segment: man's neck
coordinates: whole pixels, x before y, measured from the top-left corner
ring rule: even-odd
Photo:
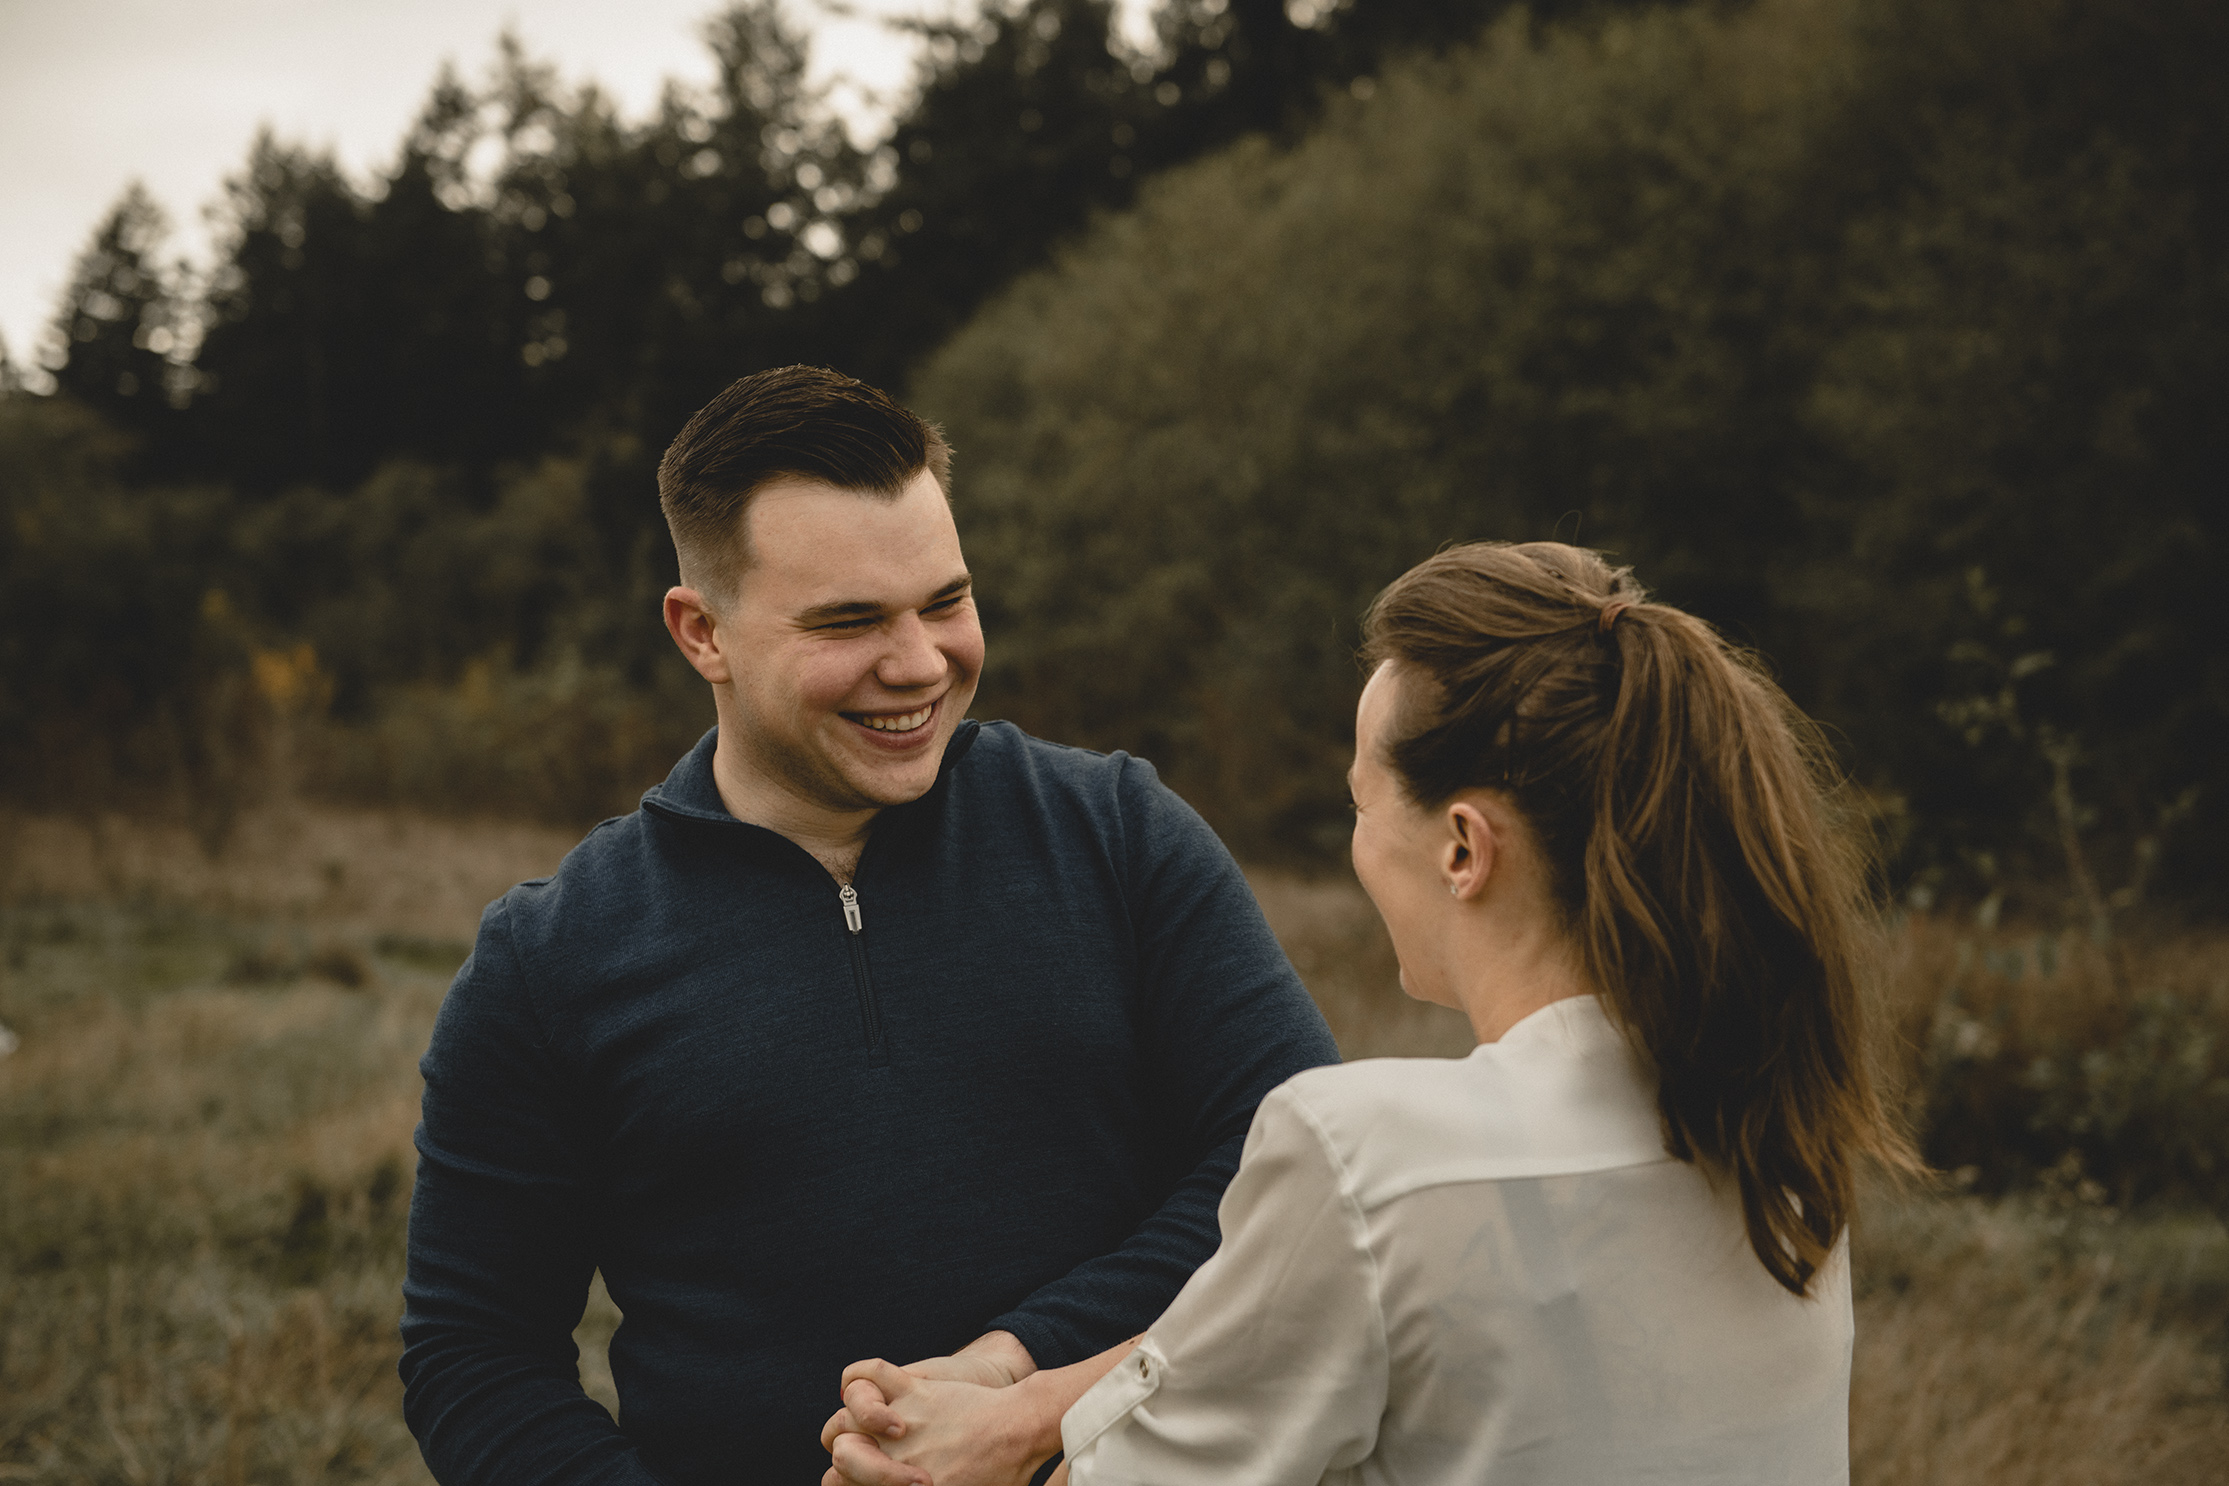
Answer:
[[[723,806],[737,819],[775,832],[794,842],[818,860],[839,884],[850,883],[879,808],[846,812],[830,812],[804,804],[752,766],[727,744],[728,733],[723,730],[713,761],[714,781]]]

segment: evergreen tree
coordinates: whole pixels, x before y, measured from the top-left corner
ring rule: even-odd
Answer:
[[[987,7],[979,21],[918,23],[925,54],[916,97],[871,165],[875,193],[845,224],[862,276],[831,316],[829,339],[859,376],[894,384],[966,319],[983,298],[1018,273],[1043,261],[1055,241],[1081,227],[1093,210],[1122,205],[1134,189],[1138,147],[1155,109],[1151,90],[1119,53],[1108,0],[1028,0],[1010,11]]]
[[[1285,0],[1168,0],[1155,17],[1162,48],[1169,58],[1153,85],[1161,109],[1152,145],[1159,164],[1172,164],[1250,131],[1286,135],[1306,116],[1322,84],[1347,80],[1333,75],[1338,57],[1324,32],[1297,20]],[[1319,12],[1312,7],[1301,12],[1311,21],[1329,20],[1330,3]]]
[[[1290,143],[1311,127],[1327,94],[1356,87],[1393,60],[1411,54],[1441,54],[1475,40],[1493,19],[1521,6],[1535,25],[1647,0],[1288,0],[1165,0],[1154,16],[1164,61],[1150,83],[1157,110],[1143,148],[1144,164],[1155,169],[1184,162],[1247,133],[1263,133]]]
[[[173,353],[183,349],[180,308],[154,257],[169,227],[161,210],[138,182],[133,182],[102,222],[75,266],[52,330],[62,358],[53,368],[57,389],[96,411],[122,429],[143,438],[167,436],[176,422],[172,405]]]
[[[522,424],[535,448],[581,449],[591,462],[589,512],[605,541],[663,570],[665,534],[654,502],[643,499],[657,455],[687,415],[737,375],[794,360],[841,360],[815,333],[814,302],[850,272],[832,216],[857,198],[858,161],[833,119],[816,109],[805,85],[806,46],[772,0],[749,0],[713,16],[705,31],[717,68],[704,94],[669,88],[653,120],[627,127],[593,85],[567,96],[550,69],[530,63],[510,44],[483,102],[506,146],[492,185],[487,263],[503,343],[523,399]]]
[[[213,277],[204,310],[207,325],[196,364],[201,380],[194,405],[196,429],[208,464],[251,493],[267,493],[298,480],[343,487],[360,480],[386,450],[389,436],[375,399],[382,357],[374,348],[389,332],[363,291],[365,204],[328,157],[281,144],[266,131],[257,136],[245,172],[226,181],[229,240]]]
[[[26,391],[26,378],[22,370],[14,361],[9,351],[4,334],[0,336],[0,400],[20,395]]]
[[[398,456],[483,466],[533,448],[548,431],[531,418],[506,287],[488,267],[496,235],[493,221],[468,180],[465,161],[482,133],[478,98],[444,67],[377,198],[365,204],[353,229],[366,368],[365,436],[379,460]]]
[[[819,332],[815,304],[856,270],[844,253],[839,217],[858,198],[860,161],[833,116],[820,108],[806,85],[808,39],[785,19],[776,0],[745,0],[713,16],[704,32],[716,66],[710,94],[701,98],[670,91],[657,118],[635,144],[629,164],[645,209],[638,213],[645,267],[623,281],[604,280],[604,292],[639,295],[626,327],[639,340],[621,363],[636,379],[628,389],[629,430],[659,449],[693,410],[738,375],[795,360],[838,360]]]

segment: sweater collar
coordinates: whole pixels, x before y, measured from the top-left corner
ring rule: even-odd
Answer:
[[[706,732],[661,783],[650,788],[641,798],[643,807],[668,818],[731,826],[742,825],[726,808],[719,794],[713,768],[718,732],[717,725]],[[895,812],[910,810],[941,791],[948,776],[972,746],[982,724],[973,719],[963,719],[949,742],[941,761],[937,781],[920,799],[885,809],[878,817],[878,822]]]

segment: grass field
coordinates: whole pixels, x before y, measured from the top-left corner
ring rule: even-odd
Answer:
[[[64,1483],[424,1482],[399,1412],[395,1328],[417,1090],[415,1059],[483,902],[511,881],[552,867],[569,839],[548,831],[299,809],[248,821],[222,860],[207,862],[184,834],[114,822],[0,819],[0,1019],[21,1041],[0,1063],[0,1480]],[[2217,1216],[2189,1202],[2116,1206],[2106,1186],[2069,1167],[1994,1199],[1946,1191],[1874,1195],[1857,1230],[1859,1334],[1853,1414],[1853,1474],[1864,1483],[2193,1483],[2229,1480],[2229,1238]],[[2029,1023],[2083,1031],[2105,984],[2074,954],[2015,976],[2005,967],[2039,941],[1918,919],[1895,929],[1886,959],[1906,1044],[1965,1040],[1969,1022],[2001,1040]],[[1389,949],[1353,885],[1260,878],[1263,904],[1349,1053],[1460,1054],[1469,1042],[1459,1018],[1398,996]],[[2210,1017],[2228,994],[2219,938],[2160,947],[2162,971],[2198,986]],[[584,1381],[613,1404],[602,1348],[618,1318],[599,1292],[581,1324]]]

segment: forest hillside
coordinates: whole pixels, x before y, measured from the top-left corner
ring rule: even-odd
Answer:
[[[684,414],[737,374],[806,359],[900,386],[957,444],[956,510],[979,582],[993,660],[980,706],[1068,741],[1145,753],[1252,860],[1336,861],[1359,612],[1378,586],[1449,539],[1560,537],[1598,547],[1762,655],[1831,735],[1911,901],[2018,904],[2104,933],[2140,904],[2211,913],[2229,870],[2229,661],[2209,599],[2224,537],[2229,331],[2229,107],[2213,78],[2229,14],[2204,0],[1808,0],[1570,7],[1169,0],[1152,55],[1127,50],[1099,0],[1022,0],[924,29],[921,86],[883,144],[856,148],[802,88],[804,40],[763,0],[709,22],[720,82],[637,125],[506,44],[485,82],[438,79],[389,176],[368,186],[267,137],[231,185],[227,258],[199,282],[163,267],[152,206],[129,195],[93,235],[42,361],[52,391],[0,377],[0,776],[19,803],[184,813],[211,847],[272,792],[578,823],[627,806],[710,719],[655,616],[673,569],[650,469]]]

